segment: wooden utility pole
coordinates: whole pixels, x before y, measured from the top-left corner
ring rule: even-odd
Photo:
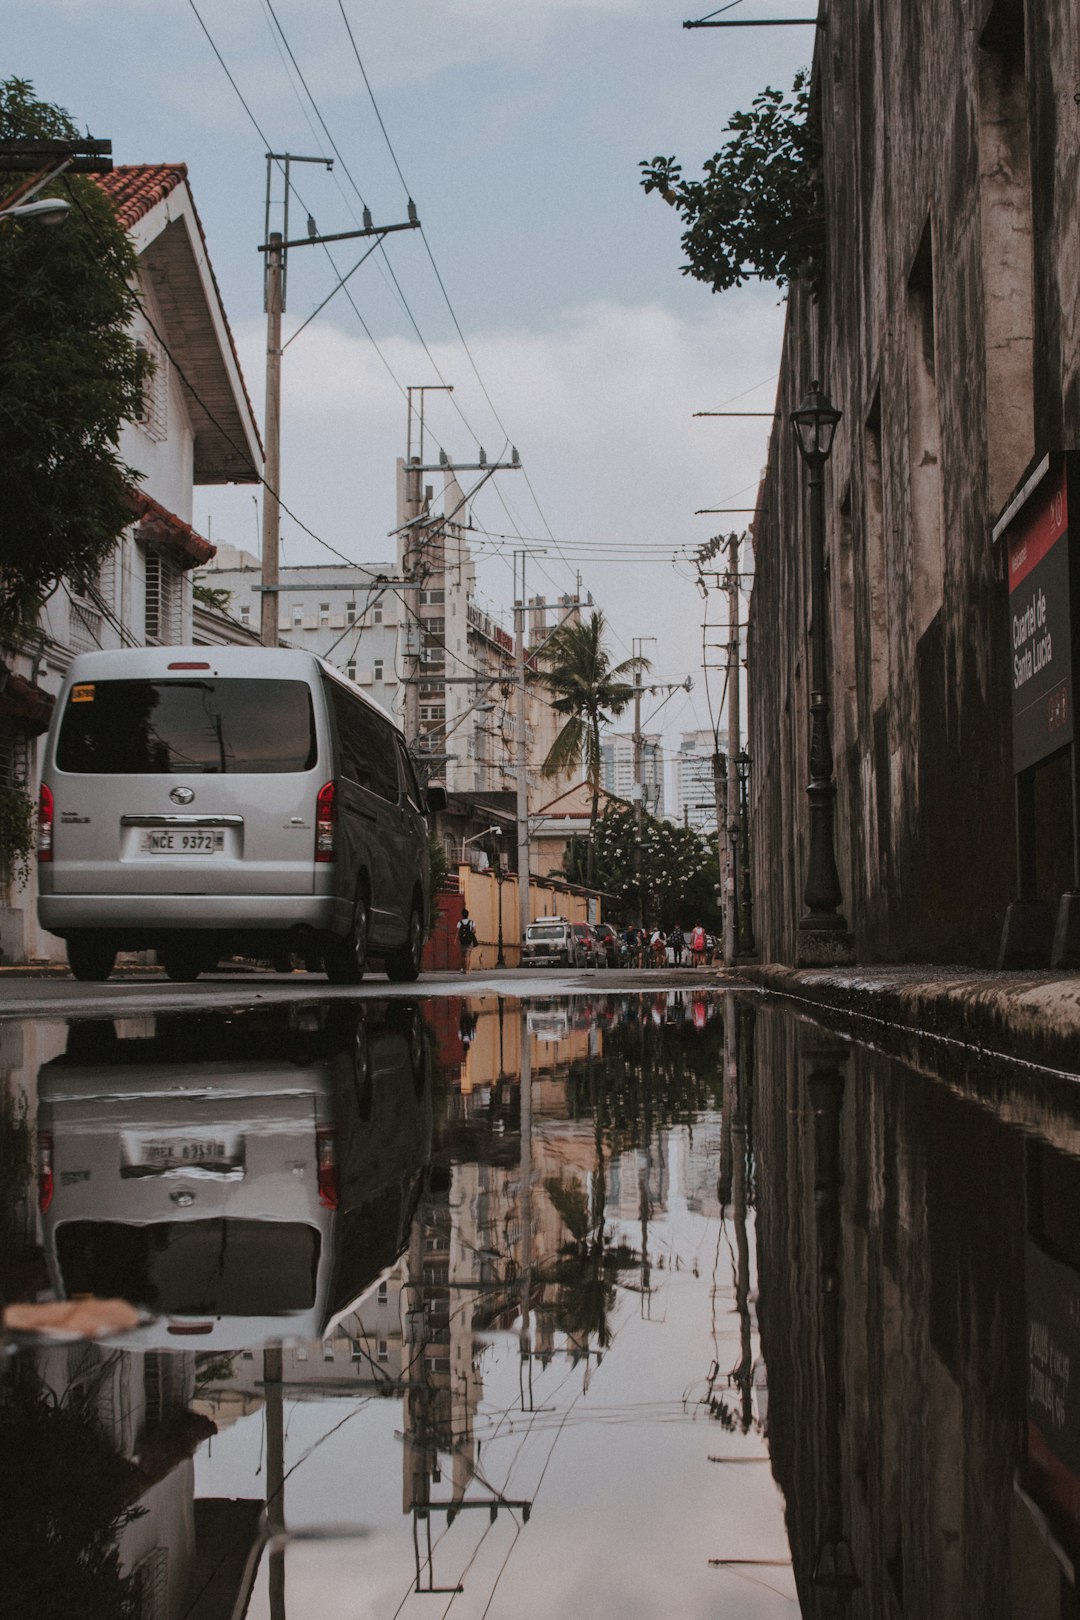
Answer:
[[[282,352],[281,321],[286,305],[287,250],[366,237],[381,238],[390,233],[419,228],[420,223],[412,199],[408,201],[406,222],[376,226],[365,208],[363,228],[326,235],[318,234],[313,217],[308,218],[306,236],[289,240],[290,168],[293,163],[322,164],[331,171],[334,160],[286,153],[266,153],[267,177],[264,226],[266,238],[258,249],[264,256],[264,305],[267,316],[267,346],[262,531],[262,600],[259,636],[264,646],[277,647],[279,640],[280,459],[281,369]],[[283,232],[270,232],[271,183],[275,165],[284,175]],[[341,277],[323,304],[347,281],[351,271]]]
[[[520,599],[515,591],[514,614],[515,624],[516,746],[516,804],[519,920],[519,952],[523,945],[530,920],[530,844],[528,814],[527,749],[527,709],[525,635],[527,601],[525,579],[526,552],[515,553],[515,563],[520,556]],[[529,1039],[523,1025],[523,1042]]]
[[[261,641],[264,646],[277,647],[279,640],[280,472],[281,329],[283,302],[282,273],[283,260],[282,233],[270,233],[266,264],[266,303],[267,324],[264,487],[262,513],[262,560]]]

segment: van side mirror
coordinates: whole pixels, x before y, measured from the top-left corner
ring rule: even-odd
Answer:
[[[447,808],[447,792],[444,787],[436,785],[428,788],[425,795],[426,813],[431,814],[443,811]]]

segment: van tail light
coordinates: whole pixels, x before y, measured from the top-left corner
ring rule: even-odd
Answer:
[[[47,863],[53,860],[54,799],[51,790],[43,780],[40,786],[37,841],[37,859],[39,863]]]
[[[332,1210],[337,1210],[339,1203],[339,1193],[334,1131],[328,1127],[319,1127],[316,1132],[318,1189],[320,1204]]]
[[[51,1133],[41,1132],[38,1137],[38,1200],[40,1212],[45,1213],[52,1203],[54,1192],[53,1153],[53,1138]]]
[[[316,813],[315,846],[314,858],[317,863],[334,862],[337,854],[336,845],[336,784],[331,780],[321,788],[317,796]]]

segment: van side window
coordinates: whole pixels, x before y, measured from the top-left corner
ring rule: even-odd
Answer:
[[[400,738],[395,736],[401,780],[401,791],[412,807],[420,813],[424,811],[424,803],[412,762]]]
[[[342,773],[352,781],[392,802],[396,802],[398,795],[398,781],[395,757],[395,731],[380,720],[359,697],[354,698],[336,682],[327,680],[325,684],[333,709],[339,739]]]

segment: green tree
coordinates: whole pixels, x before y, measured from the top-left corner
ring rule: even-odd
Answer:
[[[590,841],[586,864],[586,884],[593,885],[595,864],[592,842],[598,817],[601,768],[600,729],[625,710],[633,696],[634,689],[629,677],[650,667],[647,660],[635,656],[613,666],[604,642],[606,627],[603,613],[595,610],[586,619],[562,625],[550,638],[540,655],[541,666],[534,677],[547,688],[553,710],[566,719],[541,768],[546,776],[557,776],[580,766],[591,790]]]
[[[131,334],[130,323],[136,307],[136,253],[103,191],[86,176],[71,176],[51,184],[42,195],[64,195],[74,204],[64,223],[54,229],[10,219],[0,222],[0,460],[4,473],[3,545],[0,566],[0,635],[31,624],[42,601],[64,576],[91,578],[131,520],[130,489],[141,475],[121,461],[117,447],[122,424],[138,415],[150,362]],[[0,82],[0,199],[8,197],[27,176],[3,170],[3,142],[21,137],[77,138],[78,132],[66,111],[35,99],[31,83],[13,77]]]
[[[634,920],[639,914],[648,924],[668,929],[677,923],[688,929],[699,921],[709,930],[719,927],[720,912],[715,890],[721,876],[715,847],[694,830],[644,814],[641,821],[641,845],[638,849],[636,820],[632,811],[619,805],[609,805],[598,821],[594,835],[596,886],[617,897],[624,915]],[[571,848],[567,860],[575,858]],[[574,877],[568,865],[567,876]]]
[[[754,278],[783,285],[800,278],[816,284],[824,268],[825,237],[820,110],[811,93],[809,72],[797,73],[791,94],[767,87],[753,100],[751,112],[736,112],[724,130],[733,138],[703,165],[704,179],[686,180],[675,157],[657,157],[641,164],[643,189],[658,192],[682,217],[687,226],[681,241],[689,261],[681,269],[720,292]]]

